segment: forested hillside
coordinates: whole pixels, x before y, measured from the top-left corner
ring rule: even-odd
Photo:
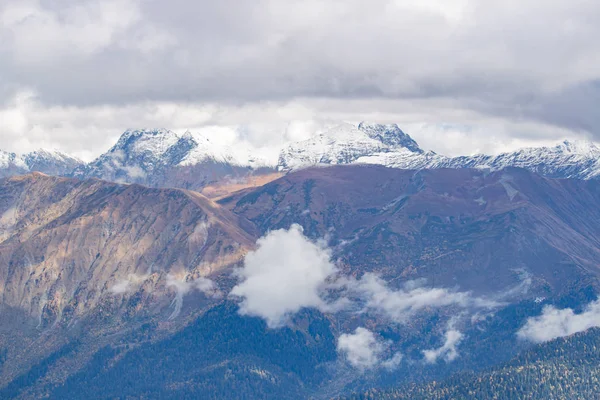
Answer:
[[[451,399],[477,399],[481,400],[494,399],[529,399],[536,400],[565,399],[595,399],[600,395],[600,329],[594,328],[588,331],[540,345],[521,354],[505,365],[480,374],[462,373],[442,382],[432,382],[425,385],[411,385],[388,391],[372,390],[349,398],[353,399],[430,399],[434,400]]]

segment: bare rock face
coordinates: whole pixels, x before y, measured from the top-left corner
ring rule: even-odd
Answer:
[[[94,313],[100,315],[109,309],[126,311],[130,307],[140,309],[152,303],[155,307],[168,306],[175,292],[190,290],[198,279],[216,274],[221,270],[238,262],[254,242],[252,227],[200,194],[183,190],[153,189],[135,185],[124,185],[95,180],[80,181],[75,179],[49,177],[35,172],[31,175],[4,179],[0,185],[0,292],[2,307],[21,310],[38,320],[41,328]]]

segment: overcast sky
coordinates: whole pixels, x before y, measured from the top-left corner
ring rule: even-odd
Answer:
[[[563,138],[600,138],[600,1],[592,0],[243,0],[0,0],[0,149],[26,152],[39,147],[53,147],[89,158],[107,149],[125,128],[164,127],[176,130],[205,130],[231,139],[239,135],[261,147],[293,138],[304,138],[332,121],[396,122],[425,148],[450,155],[501,151],[525,145],[551,143]]]

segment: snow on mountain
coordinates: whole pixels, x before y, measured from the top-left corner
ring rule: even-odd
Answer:
[[[16,154],[7,152],[0,150],[0,171],[12,169],[17,170],[27,170],[27,166],[22,158]]]
[[[447,157],[439,155],[434,152],[423,152],[419,153],[410,151],[406,149],[398,149],[392,152],[378,153],[364,156],[357,159],[355,163],[382,165],[392,168],[405,169],[414,169],[437,168],[443,167],[443,164],[449,160]]]
[[[0,150],[0,177],[24,174],[35,171],[44,173],[50,175],[68,175],[77,167],[84,165],[83,161],[56,150],[39,149],[35,151],[21,155]]]
[[[70,175],[83,178],[94,177],[112,181],[141,184],[160,187],[168,186],[199,189],[210,183],[226,178],[236,179],[273,170],[289,171],[316,165],[328,165],[358,163],[383,165],[392,168],[410,169],[441,168],[479,168],[498,170],[507,167],[521,167],[549,177],[589,179],[600,177],[600,147],[589,141],[565,141],[553,147],[527,148],[497,155],[481,155],[448,157],[429,151],[423,151],[415,141],[395,124],[386,125],[362,122],[358,126],[341,124],[328,131],[306,140],[287,144],[279,153],[279,159],[243,144],[226,145],[205,134],[186,132],[182,135],[166,129],[142,129],[125,131],[114,146],[91,163],[85,164],[80,160],[56,151],[40,150],[23,155],[0,151],[0,177],[38,171],[53,175]]]
[[[567,178],[590,179],[597,177],[600,173],[600,148],[590,141],[565,141],[553,147],[545,147],[525,148],[514,152],[504,153],[495,156],[481,155],[456,157],[442,161],[434,167],[461,168],[487,168],[491,170],[498,170],[508,167],[518,167],[527,169],[548,177],[557,178]]]
[[[192,166],[203,162],[210,161],[225,163],[241,167],[261,168],[265,167],[272,169],[275,165],[267,159],[256,154],[254,150],[246,146],[230,146],[214,143],[208,136],[189,132],[187,132],[182,136],[194,144],[185,157],[180,161],[178,165],[183,166]]]
[[[75,171],[74,175],[81,177],[95,177],[107,180],[131,182],[143,182],[147,175],[158,170],[177,156],[186,145],[176,133],[165,129],[142,129],[138,130],[128,130],[124,132],[114,146],[91,163]]]
[[[366,134],[371,138],[376,140],[392,148],[404,148],[414,153],[423,153],[423,151],[413,139],[409,135],[404,133],[398,126],[397,124],[378,124],[366,122],[362,122],[358,125],[358,129]]]
[[[313,165],[358,163],[383,165],[388,167],[405,169],[460,168],[481,168],[493,170],[499,170],[506,167],[521,167],[554,178],[569,178],[590,179],[600,176],[600,148],[590,141],[565,141],[553,147],[545,147],[527,148],[512,152],[495,155],[481,155],[448,157],[431,152],[424,152],[412,138],[400,130],[397,125],[381,125],[362,122],[357,128],[347,124],[339,126],[314,138],[289,145],[281,152],[279,166],[281,170],[293,170]]]
[[[299,169],[306,166],[322,164],[343,164],[354,163],[363,158],[386,154],[391,152],[410,153],[409,156],[423,153],[414,140],[400,130],[397,125],[381,125],[362,123],[357,128],[350,124],[342,124],[326,132],[304,141],[293,143],[284,148],[280,154],[278,167],[283,170]]]
[[[267,168],[273,169],[275,165],[253,154],[252,150],[245,146],[231,147],[215,142],[205,135],[187,132],[181,135],[166,129],[126,130],[115,145],[108,151],[86,166],[75,170],[74,177],[95,177],[116,182],[137,183],[158,187],[169,186],[197,189],[226,176],[237,177],[248,174],[248,170]]]
[[[56,150],[40,149],[26,154],[22,156],[26,165],[28,166],[29,171],[38,171],[50,175],[68,175],[77,167],[84,165],[83,161],[77,158]]]

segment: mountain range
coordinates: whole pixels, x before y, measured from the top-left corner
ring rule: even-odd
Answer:
[[[77,158],[55,150],[47,150],[42,149],[21,155],[0,150],[0,178],[8,176],[20,175],[36,171],[45,173],[51,175],[59,175],[66,176],[72,174],[74,170],[84,165],[83,161]]]
[[[379,388],[384,394],[399,385],[448,379],[452,374],[496,368],[534,345],[518,336],[525,325],[548,307],[583,309],[594,299],[600,284],[600,184],[597,180],[553,179],[516,167],[491,172],[473,168],[413,170],[358,164],[293,170],[266,183],[233,190],[214,199],[186,189],[150,187],[99,180],[49,176],[39,173],[3,178],[0,183],[0,398],[15,398],[329,398]],[[367,359],[353,353],[355,342],[372,353]],[[290,278],[276,272],[288,263],[295,265]]]
[[[565,141],[553,147],[527,148],[513,152],[494,155],[477,155],[449,157],[421,149],[415,141],[395,124],[385,125],[362,122],[357,126],[342,124],[306,140],[287,144],[280,150],[278,159],[269,159],[250,149],[242,146],[225,146],[204,135],[187,132],[180,134],[164,129],[127,130],[113,147],[88,164],[59,152],[39,151],[20,156],[12,153],[0,152],[0,176],[10,176],[36,171],[52,175],[75,177],[82,179],[93,177],[123,183],[137,183],[153,187],[175,187],[198,190],[225,180],[238,183],[253,177],[271,174],[275,172],[282,173],[317,165],[360,164],[371,164],[402,169],[463,168],[480,168],[494,171],[507,167],[520,167],[552,178],[596,179],[600,174],[600,148],[591,142],[577,141]]]
[[[194,133],[177,134],[168,130],[127,130],[109,151],[87,164],[58,152],[40,151],[24,155],[0,154],[0,398],[102,399],[107,398],[321,399],[340,398],[553,398],[586,396],[596,390],[597,359],[585,355],[596,350],[599,331],[586,329],[600,326],[600,211],[599,148],[592,143],[568,142],[493,156],[446,157],[423,149],[397,126],[362,123],[357,126],[344,124],[309,139],[285,145],[276,159],[261,158],[250,149],[231,148]],[[561,386],[560,390],[541,390],[539,379]]]

